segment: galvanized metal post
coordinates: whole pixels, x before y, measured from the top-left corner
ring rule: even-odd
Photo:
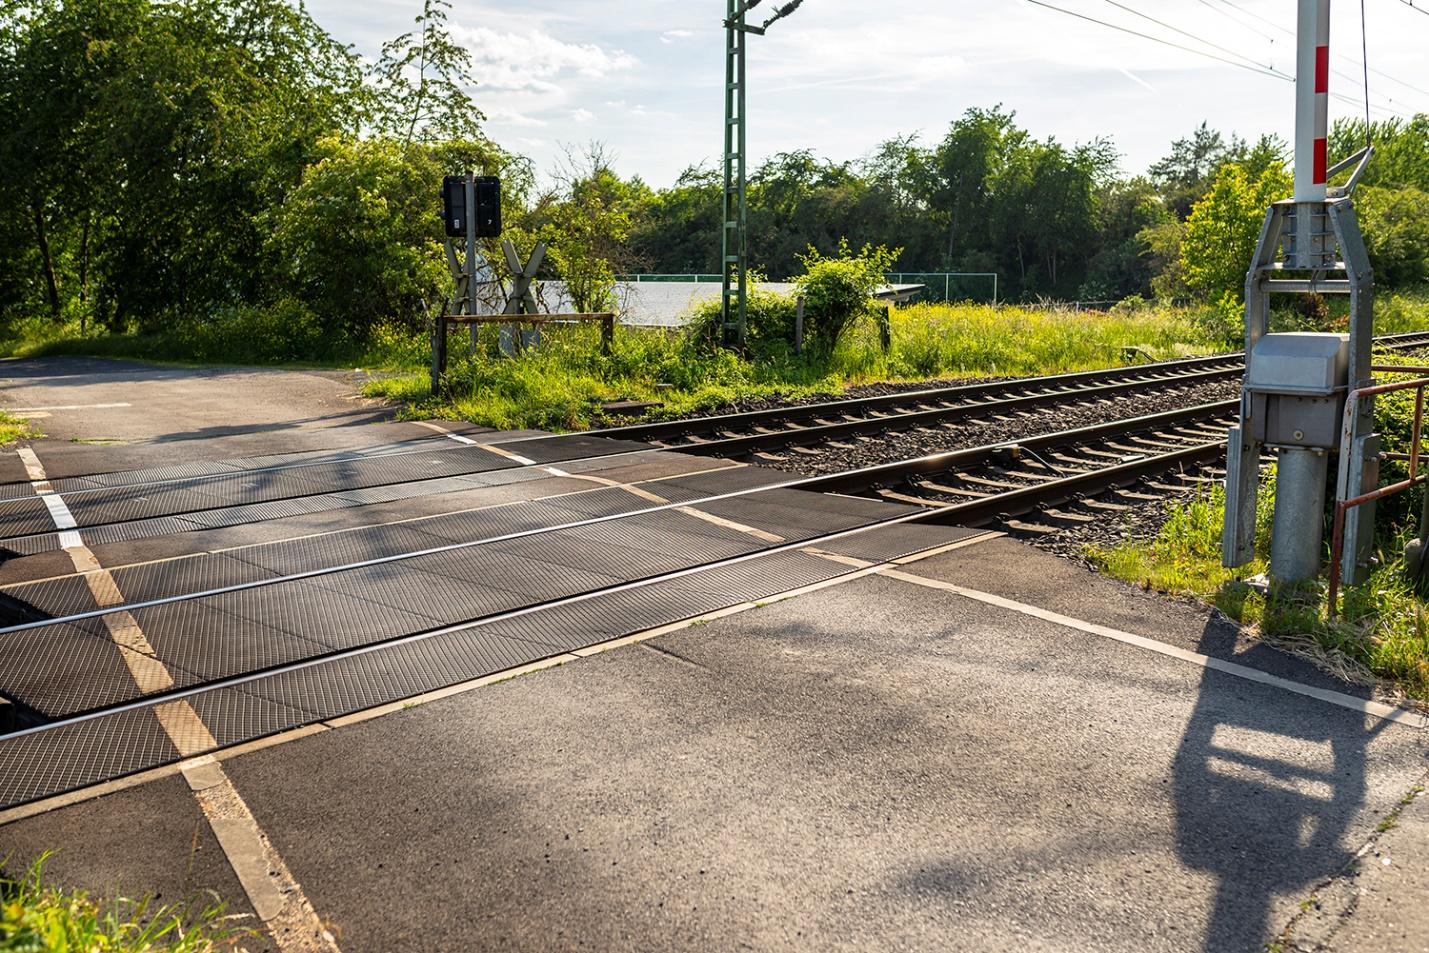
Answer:
[[[476,242],[477,219],[476,210],[475,173],[467,173],[465,185],[466,231],[466,268],[468,275],[466,313],[470,315],[477,314],[476,270],[475,265],[477,259]],[[478,325],[473,323],[469,325],[469,345],[471,353],[475,353],[478,346]]]
[[[1278,453],[1277,483],[1272,533],[1270,568],[1271,577],[1280,582],[1293,582],[1313,578],[1319,573],[1322,551],[1325,501],[1327,489],[1328,453],[1324,450],[1283,448]]]

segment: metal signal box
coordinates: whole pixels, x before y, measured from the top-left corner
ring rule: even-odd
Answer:
[[[1342,415],[1348,389],[1349,335],[1326,333],[1278,333],[1262,335],[1251,352],[1244,383],[1249,406],[1246,422],[1253,440],[1270,446],[1330,450],[1339,448]]]
[[[478,176],[474,178],[475,190],[475,203],[474,218],[477,238],[500,237],[502,229],[500,180],[497,176]]]
[[[467,228],[466,189],[467,176],[446,176],[443,180],[441,195],[444,226],[446,236],[459,237],[465,236]]]
[[[501,233],[501,197],[499,176],[446,176],[443,181],[441,196],[445,235],[452,237],[466,237],[469,225],[474,225],[476,238],[499,237]],[[468,209],[468,192],[467,187],[469,182],[473,183],[474,209]]]

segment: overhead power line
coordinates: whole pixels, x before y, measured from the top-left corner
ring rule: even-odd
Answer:
[[[1429,16],[1429,7],[1417,5],[1413,0],[1400,0],[1400,2],[1419,13]]]
[[[1230,59],[1192,47],[1113,23],[1085,14],[1048,3],[1043,0],[1026,0],[1028,3],[1137,37],[1243,69],[1285,80],[1293,80],[1293,78],[1272,68],[1252,64],[1241,59]]]
[[[1294,31],[1231,0],[1196,0],[1201,4],[1236,24],[1249,29],[1273,43],[1274,37],[1228,12],[1226,8],[1234,10],[1271,28],[1288,37],[1294,38]],[[1416,93],[1429,97],[1429,89],[1414,84],[1345,54],[1336,52],[1336,58],[1358,69],[1367,68],[1370,73]],[[1359,82],[1359,78],[1336,69],[1335,74],[1343,79]],[[1428,13],[1426,8],[1409,3],[1416,11]]]
[[[1235,50],[1210,41],[1143,12],[1139,11],[1116,0],[1104,0],[1104,2],[1133,15],[1153,23],[1163,28],[1245,61],[1251,65],[1260,68],[1260,64],[1250,57]]]
[[[1025,0],[1025,2],[1104,27],[1254,73],[1293,83],[1294,77],[1272,67],[1256,64],[1248,58],[1238,53],[1232,54],[1240,58],[1234,59],[1128,27],[1049,3],[1044,0]],[[1330,92],[1331,97],[1359,108],[1360,100],[1339,93]],[[1192,34],[1186,34],[1202,44],[1221,49],[1225,49]],[[1397,115],[1395,111],[1375,105],[1376,110],[1391,115]]]

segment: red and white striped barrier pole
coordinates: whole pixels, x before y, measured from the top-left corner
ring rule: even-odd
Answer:
[[[1329,56],[1330,0],[1298,0],[1294,200],[1300,202],[1323,202],[1326,198]]]

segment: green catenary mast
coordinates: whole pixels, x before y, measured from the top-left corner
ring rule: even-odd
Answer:
[[[762,0],[727,0],[726,35],[726,63],[723,164],[724,178],[722,226],[722,332],[724,346],[743,347],[746,339],[746,316],[748,264],[746,117],[746,45],[750,34],[763,35],[772,23],[794,12],[804,0],[793,0],[776,9],[774,15],[758,26],[746,25],[746,15]]]

